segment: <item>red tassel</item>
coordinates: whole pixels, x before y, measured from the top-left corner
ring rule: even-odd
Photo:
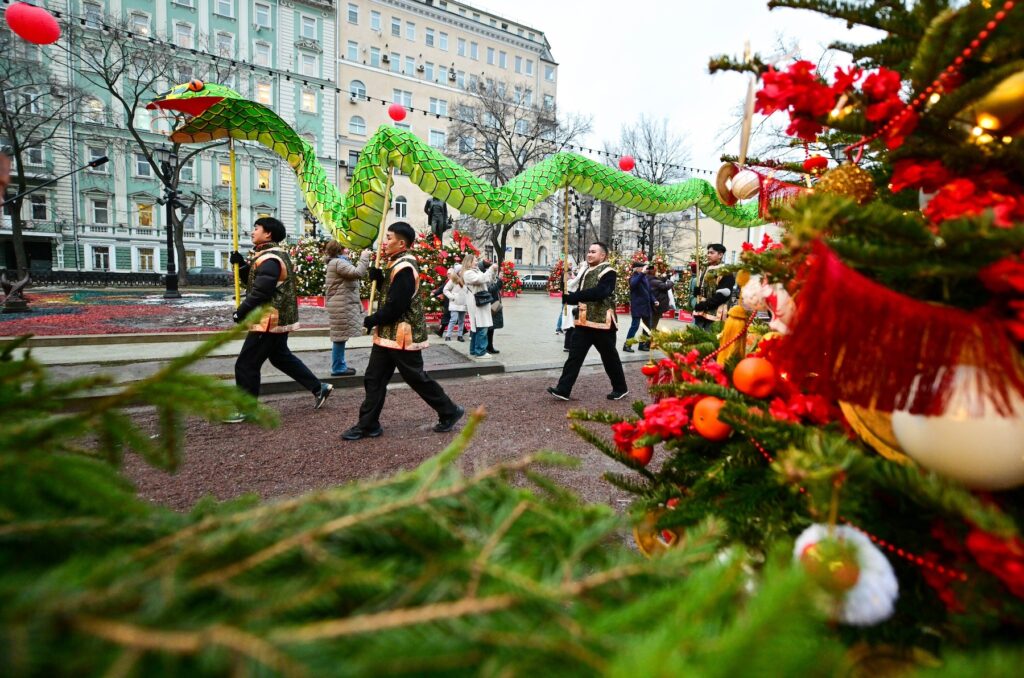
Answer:
[[[800,280],[797,314],[791,330],[779,347],[782,367],[796,383],[815,375],[816,390],[824,396],[883,411],[906,410],[916,414],[937,415],[945,410],[957,364],[976,366],[975,393],[991,400],[1000,416],[1013,415],[1013,393],[1024,394],[1024,371],[1019,353],[1002,324],[983,311],[970,312],[911,299],[879,284],[846,266],[828,246],[816,241],[809,266]]]

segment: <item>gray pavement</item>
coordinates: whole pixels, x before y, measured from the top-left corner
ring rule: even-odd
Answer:
[[[555,333],[555,325],[561,306],[561,300],[537,293],[526,293],[519,297],[503,299],[505,326],[495,332],[495,346],[501,353],[489,360],[477,361],[468,357],[468,342],[444,341],[431,334],[431,346],[424,354],[426,369],[437,378],[465,377],[503,372],[547,371],[560,369],[567,355],[563,350],[563,336]],[[202,335],[182,333],[171,340],[166,334],[148,339],[135,335],[108,335],[102,338],[92,337],[63,346],[45,345],[31,348],[33,356],[42,363],[61,367],[60,372],[67,377],[106,373],[122,383],[144,378],[157,370],[167,361],[187,353],[201,344]],[[317,375],[327,377],[330,366],[330,341],[322,329],[306,333],[301,331],[290,336],[289,345]],[[233,341],[219,348],[210,357],[195,364],[194,370],[233,380],[233,364],[242,341]],[[349,364],[358,370],[356,377],[327,379],[337,386],[362,386],[361,374],[368,358],[371,342],[368,336],[352,338],[348,343]],[[283,392],[302,388],[267,364],[263,373],[266,392]],[[645,362],[648,358],[648,352],[620,353],[624,363]],[[628,315],[620,317],[619,341],[621,345],[630,321]],[[595,350],[590,353],[584,367],[600,366],[600,359]],[[674,320],[663,320],[659,328],[676,329],[686,325]]]

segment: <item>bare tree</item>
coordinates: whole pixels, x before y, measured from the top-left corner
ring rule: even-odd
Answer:
[[[502,186],[531,166],[551,155],[563,150],[590,130],[590,119],[577,115],[558,117],[555,110],[533,106],[528,92],[518,85],[503,81],[486,85],[482,83],[477,93],[458,102],[455,120],[449,129],[448,154],[476,174],[497,186]],[[486,237],[494,248],[498,262],[503,261],[508,235],[516,224],[479,224],[477,234]],[[549,232],[553,225],[549,215],[550,209],[536,209],[520,221]]]
[[[158,45],[141,36],[129,34],[133,29],[128,19],[108,14],[98,26],[85,25],[72,27],[69,41],[63,42],[69,66],[80,78],[110,98],[113,111],[105,122],[126,129],[131,139],[124,148],[142,154],[155,173],[171,191],[178,191],[181,168],[201,153],[213,147],[227,144],[223,140],[204,145],[190,145],[186,151],[166,138],[153,135],[154,125],[145,106],[154,98],[176,84],[196,79],[223,84],[230,81],[236,71],[235,62],[225,59],[204,59],[200,46],[208,39],[202,35],[193,36],[194,48],[168,49],[169,40],[165,35],[158,38],[166,44]],[[183,234],[184,224],[178,211],[172,209],[172,225],[179,280],[185,283],[187,275]],[[164,170],[154,153],[160,147],[169,147],[179,159],[177,165],[170,168],[170,177],[164,177]],[[214,197],[195,193],[179,202],[188,212],[199,202],[214,204]],[[174,116],[160,132],[166,133],[181,121]]]
[[[42,158],[44,148],[55,150],[50,142],[61,136],[64,124],[79,110],[83,94],[81,90],[54,77],[41,61],[42,49],[15,36],[9,30],[0,30],[0,54],[5,55],[0,61],[0,134],[10,149],[11,160],[16,164],[12,182],[15,195],[27,190],[32,179],[28,166],[35,164],[32,160]],[[12,240],[16,267],[21,277],[29,265],[24,243],[22,211],[23,197],[5,206],[11,212]]]

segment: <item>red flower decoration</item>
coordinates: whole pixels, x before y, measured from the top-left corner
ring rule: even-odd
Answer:
[[[901,85],[901,75],[897,72],[883,67],[867,76],[862,83],[861,90],[869,100],[876,101],[880,101],[894,97],[898,95]]]
[[[981,567],[995,576],[1017,597],[1024,598],[1024,541],[1019,537],[1004,539],[975,528],[968,536],[966,542],[967,549]]]
[[[673,397],[663,398],[658,402],[647,406],[644,410],[644,428],[646,432],[667,439],[682,436],[691,419],[690,414],[695,400],[693,396],[684,398]]]
[[[919,161],[914,159],[897,160],[893,165],[894,170],[891,179],[891,190],[895,193],[908,188],[914,188],[921,189],[927,192],[934,192],[953,178],[951,174],[940,161],[934,160]]]

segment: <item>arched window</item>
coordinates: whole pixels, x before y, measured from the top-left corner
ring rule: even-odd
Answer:
[[[396,218],[406,218],[408,214],[408,206],[407,199],[403,196],[399,196],[395,198],[394,204],[395,214]]]
[[[366,135],[366,124],[364,119],[360,116],[351,116],[349,124],[349,133],[351,134]]]
[[[546,247],[542,246],[538,249],[537,257],[537,261],[538,265],[544,266],[548,266],[548,252]]]
[[[366,88],[363,82],[358,80],[354,80],[350,82],[349,91],[351,97],[361,99],[365,99],[366,95]]]

